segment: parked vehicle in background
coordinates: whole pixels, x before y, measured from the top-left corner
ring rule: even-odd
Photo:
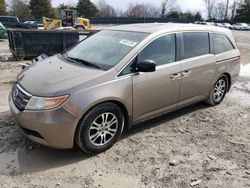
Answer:
[[[250,26],[249,28],[248,24],[244,23],[240,23],[242,27],[242,30],[250,30]]]
[[[242,30],[243,29],[241,24],[240,23],[237,23],[233,24],[233,29],[236,30]]]
[[[203,25],[211,25],[209,26],[214,25],[216,24],[213,22],[200,21],[196,21],[193,23]]]
[[[222,27],[224,27],[223,24],[219,23],[215,23],[215,26]]]
[[[44,29],[44,27],[42,21],[26,21],[23,23],[28,24],[36,25],[38,28],[39,29]]]
[[[223,26],[228,29],[233,29],[234,28],[231,24],[227,23],[222,23]]]
[[[132,125],[191,104],[204,100],[211,105],[219,105],[238,77],[240,70],[240,53],[233,36],[230,30],[224,28],[186,24],[173,24],[153,23],[151,24],[135,24],[118,26],[103,30],[87,38],[64,53],[53,56],[32,65],[19,74],[9,97],[10,108],[14,118],[24,134],[33,141],[50,146],[60,148],[71,148],[76,144],[84,151],[88,153],[96,153],[104,151],[111,147],[119,138],[125,129],[129,129]]]
[[[248,24],[246,24],[248,32],[250,29],[250,25]]]
[[[35,29],[38,27],[34,24],[27,24],[20,22],[18,18],[14,16],[0,16],[0,22],[7,28],[18,28],[31,29]]]
[[[237,23],[233,25],[234,29],[237,30],[250,30],[250,27],[245,23]]]
[[[3,26],[1,22],[0,23],[0,38],[3,38],[6,32],[6,28]]]

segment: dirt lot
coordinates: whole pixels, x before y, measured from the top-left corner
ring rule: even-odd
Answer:
[[[181,110],[171,113],[141,124],[133,128],[131,132],[124,134],[121,140],[109,150],[101,154],[94,156],[83,154],[76,150],[56,150],[35,144],[28,140],[20,134],[9,112],[7,97],[16,76],[21,69],[15,61],[0,62],[0,187],[105,187],[109,188],[126,187],[190,187],[192,183],[197,183],[196,187],[250,187],[250,65],[250,32],[234,32],[237,41],[242,53],[242,63],[244,64],[239,81],[232,88],[220,106],[210,107],[202,103],[196,104]],[[0,41],[0,55],[5,61],[9,54],[7,41]]]

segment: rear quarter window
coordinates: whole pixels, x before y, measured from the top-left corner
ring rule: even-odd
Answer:
[[[216,55],[221,53],[229,51],[234,49],[234,47],[228,38],[223,34],[213,34],[213,39],[214,51]]]
[[[184,53],[182,59],[185,59],[203,55],[208,54],[210,53],[209,34],[206,32],[185,32],[187,33],[183,33],[183,39]]]

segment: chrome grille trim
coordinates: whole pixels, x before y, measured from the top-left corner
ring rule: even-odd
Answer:
[[[12,94],[12,98],[13,102],[17,108],[21,111],[23,111],[28,103],[32,96],[31,94],[30,94],[22,88],[19,84],[15,84],[13,87]]]
[[[32,95],[30,94],[22,88],[20,88],[22,87],[18,84],[15,85],[17,86],[20,91],[21,89],[21,93],[22,92],[26,95],[30,97],[32,97]]]

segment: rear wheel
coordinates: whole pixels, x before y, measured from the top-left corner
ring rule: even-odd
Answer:
[[[209,96],[207,100],[205,101],[209,104],[215,106],[213,105],[217,105],[221,103],[225,96],[228,89],[228,80],[226,76],[224,75],[222,75],[217,81],[214,85],[212,91],[211,91]]]
[[[122,132],[124,124],[124,116],[120,108],[116,105],[112,103],[104,103],[97,106],[92,109],[80,120],[76,133],[76,142],[79,147],[84,151],[88,153],[99,153],[104,151],[110,148],[119,138]]]

